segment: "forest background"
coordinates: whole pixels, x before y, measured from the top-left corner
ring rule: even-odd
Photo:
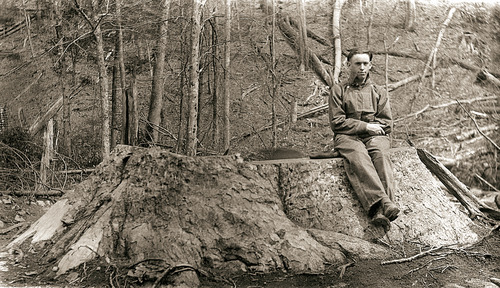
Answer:
[[[407,146],[407,139],[437,155],[466,185],[486,190],[500,188],[498,170],[498,82],[496,69],[499,61],[500,9],[496,3],[476,2],[370,0],[352,1],[311,0],[285,1],[84,1],[12,1],[2,0],[0,16],[0,110],[2,115],[0,141],[0,191],[55,190],[58,194],[78,182],[118,144],[165,147],[173,152],[189,155],[216,155],[240,153],[245,159],[258,159],[260,150],[276,147],[294,148],[306,154],[332,150],[332,135],[326,113],[328,84],[345,81],[344,56],[350,47],[363,47],[375,52],[372,79],[390,90],[395,127],[392,137],[394,147]]]

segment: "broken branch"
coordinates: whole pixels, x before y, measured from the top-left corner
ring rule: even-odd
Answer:
[[[424,65],[424,70],[421,77],[421,83],[427,73],[427,71],[430,66],[432,60],[435,56],[440,45],[441,41],[441,40],[448,25],[452,18],[454,13],[457,9],[453,7],[454,8],[451,8],[445,21],[443,22],[442,27],[438,35],[435,46],[429,55],[428,59],[425,66]]]
[[[413,261],[414,260],[425,256],[430,254],[443,248],[443,246],[439,246],[420,253],[412,256],[411,257],[396,259],[387,261],[383,261],[382,260],[381,265],[396,264]]]
[[[424,112],[428,110],[432,110],[437,109],[448,107],[454,105],[456,105],[458,100],[455,101],[437,105],[427,105],[422,109],[421,110],[411,114],[409,114],[401,118],[394,120],[395,123],[404,120],[408,118],[415,117]],[[465,100],[461,100],[460,99],[461,103],[465,103],[470,104],[477,101],[484,101],[493,100],[497,99],[497,96],[490,96],[488,97],[481,97]],[[393,86],[389,85],[389,89]],[[414,77],[416,76],[411,76]]]
[[[500,151],[500,147],[489,137],[483,132],[482,132],[477,123],[477,122],[465,108],[458,99],[457,102],[460,106],[467,114],[470,117],[479,133],[493,145],[496,149]]]
[[[423,149],[416,148],[418,156],[431,173],[437,177],[444,185],[447,189],[449,193],[453,195],[467,210],[469,212],[469,216],[473,219],[479,216],[486,217],[480,210],[480,208],[488,208],[477,199],[469,190],[465,184],[464,184],[430,153]]]
[[[22,227],[27,223],[20,223],[13,225],[7,228],[3,229],[0,230],[0,235],[2,235],[6,234],[15,229],[21,227]]]

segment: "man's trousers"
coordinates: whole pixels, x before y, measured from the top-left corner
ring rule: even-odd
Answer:
[[[394,184],[392,165],[389,154],[390,145],[390,141],[389,137],[384,135],[378,136],[370,136],[365,138],[361,138],[357,136],[340,134],[335,134],[334,141],[335,148],[344,158],[345,169],[349,180],[362,205],[370,217],[374,215],[381,203],[385,203],[393,200]]]

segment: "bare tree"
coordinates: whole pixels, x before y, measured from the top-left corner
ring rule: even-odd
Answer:
[[[135,68],[132,68],[130,83],[130,87],[126,90],[127,114],[127,143],[130,145],[138,145],[138,131],[139,121],[137,103],[137,78]]]
[[[26,26],[25,24],[27,36],[28,42],[30,47],[31,57],[33,57],[35,56],[34,52],[34,48],[32,43],[31,30],[31,19],[27,12],[27,8],[26,7],[27,1],[25,0],[23,0],[22,5],[23,3],[24,19],[25,17]]]
[[[154,128],[161,124],[161,113],[163,101],[163,95],[164,89],[163,84],[166,48],[168,39],[168,22],[170,6],[170,0],[158,0],[162,8],[161,19],[158,29],[158,34],[159,40],[157,43],[154,67],[150,103],[148,117],[148,123],[146,127],[148,134],[148,140],[154,142],[158,142],[158,130]]]
[[[127,96],[125,92],[126,88],[126,73],[124,61],[123,40],[122,17],[121,7],[123,6],[123,0],[117,0],[115,16],[117,20],[118,29],[115,50],[116,48],[116,55],[118,62],[118,66],[117,77],[119,74],[119,88],[116,92],[120,91],[120,94],[117,94],[117,98],[121,96],[122,112],[122,120],[121,139],[123,144],[128,144],[128,127],[127,129],[128,117]]]
[[[212,99],[212,109],[213,133],[212,137],[214,142],[214,146],[218,148],[220,132],[218,120],[219,115],[218,104],[219,106],[218,83],[219,78],[218,67],[218,59],[219,55],[218,50],[217,18],[215,17],[212,19],[210,19],[211,28],[210,32],[211,38],[210,37],[211,46],[212,64],[211,62],[213,77],[213,83],[211,87]]]
[[[55,28],[56,32],[56,36],[60,45],[58,49],[60,55],[58,61],[57,69],[59,73],[59,83],[61,91],[61,95],[63,98],[62,108],[63,112],[62,123],[63,121],[63,130],[62,140],[64,149],[68,156],[72,154],[71,139],[70,133],[71,129],[70,113],[71,109],[70,102],[70,94],[66,94],[65,84],[64,80],[66,75],[66,67],[65,62],[66,60],[64,48],[64,40],[63,17],[62,8],[63,2],[59,0],[55,0],[54,3],[54,8],[56,16],[56,23]]]
[[[414,31],[415,29],[416,8],[415,0],[406,0],[407,8],[406,6],[405,23],[405,29],[408,31]]]
[[[332,23],[334,43],[334,62],[333,83],[339,83],[339,78],[341,67],[341,59],[342,53],[341,49],[340,26],[340,19],[341,11],[343,4],[346,0],[335,0],[333,11]]]
[[[271,23],[272,23],[271,29],[270,42],[269,40],[270,48],[271,60],[269,72],[271,73],[272,83],[272,96],[271,94],[272,100],[272,146],[274,149],[277,145],[277,114],[276,109],[277,87],[278,83],[277,83],[275,67],[276,63],[275,39],[276,21],[276,6],[275,0],[272,0],[271,4],[272,6],[272,16],[271,14],[272,19]],[[306,48],[303,46],[303,50]]]
[[[231,73],[230,64],[230,54],[231,50],[230,48],[231,26],[231,0],[226,0],[225,10],[226,20],[225,24],[224,55],[224,93],[223,100],[224,104],[223,123],[223,143],[224,151],[228,151],[230,147],[230,84],[230,71]]]
[[[367,29],[367,48],[370,49],[371,34],[372,26],[373,26],[374,10],[375,5],[374,4],[375,0],[371,0],[371,7],[369,19],[369,23]]]
[[[186,154],[190,156],[196,156],[198,138],[197,140],[197,122],[199,87],[199,83],[198,79],[199,75],[199,62],[200,40],[199,42],[201,31],[201,19],[202,9],[206,1],[207,0],[193,0],[192,15],[191,19],[192,23],[191,34],[191,55],[189,87],[188,114],[189,112],[186,139]]]
[[[101,131],[102,135],[102,153],[103,159],[108,158],[110,151],[110,111],[108,79],[106,68],[103,37],[101,29],[101,22],[102,18],[98,4],[99,1],[95,0],[91,0],[92,20],[79,5],[78,0],[74,0],[77,11],[79,11],[92,29],[96,44],[96,54],[99,78],[100,89],[101,107],[102,127]]]
[[[104,160],[109,156],[110,150],[110,109],[109,96],[108,79],[106,68],[105,58],[103,37],[102,33],[98,10],[97,1],[93,0],[92,3],[92,7],[94,18],[95,25],[94,30],[94,36],[96,40],[97,64],[99,73],[100,93],[102,104],[102,154]]]
[[[298,44],[299,50],[299,56],[300,60],[299,67],[299,71],[304,72],[308,68],[307,49],[307,28],[306,19],[305,4],[305,0],[297,0],[298,13],[299,25],[299,46]]]
[[[45,190],[48,186],[48,173],[50,169],[50,164],[52,159],[54,146],[53,148],[54,131],[54,121],[51,117],[46,124],[43,136],[43,145],[44,149],[40,165],[40,182],[36,190]]]
[[[119,59],[115,54],[114,61],[112,71],[112,78],[111,83],[112,81],[111,98],[111,136],[110,145],[112,150],[116,146],[118,138],[119,127],[118,126],[118,116],[119,118],[118,109],[118,99],[122,100],[121,99],[121,95],[122,91],[121,92],[120,77]],[[116,37],[115,42],[115,51],[117,51],[118,45],[118,37]]]

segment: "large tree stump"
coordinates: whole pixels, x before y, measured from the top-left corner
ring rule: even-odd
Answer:
[[[8,248],[18,247],[29,239],[33,245],[45,244],[47,260],[56,261],[58,269],[53,276],[58,276],[98,256],[133,263],[146,259],[161,259],[172,267],[181,264],[217,272],[273,271],[282,270],[292,273],[318,273],[343,264],[351,257],[359,259],[389,257],[391,252],[371,241],[384,235],[371,226],[345,177],[342,159],[308,160],[304,159],[244,162],[239,157],[190,157],[173,154],[157,148],[148,149],[128,146],[117,146],[109,159],[99,165],[95,172],[57,203],[24,233],[9,244]],[[393,240],[411,240],[430,245],[470,243],[478,239],[473,223],[447,196],[411,149],[393,152],[396,178],[399,184],[396,200],[404,212],[395,222],[388,236]]]

